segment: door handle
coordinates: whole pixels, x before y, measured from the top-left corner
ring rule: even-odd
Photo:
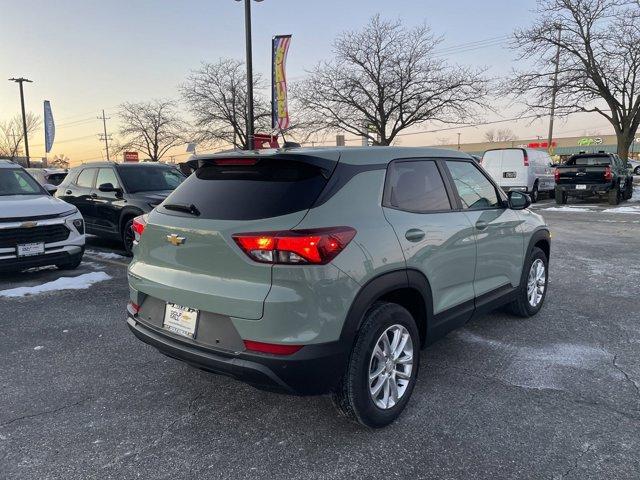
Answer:
[[[479,230],[483,230],[487,228],[488,227],[488,223],[484,221],[480,220],[475,225],[476,229]]]
[[[71,190],[67,190],[65,193],[68,195],[71,195],[73,192]]]
[[[405,237],[408,241],[413,242],[417,242],[421,240],[425,237],[425,232],[419,229],[410,229],[405,233]]]

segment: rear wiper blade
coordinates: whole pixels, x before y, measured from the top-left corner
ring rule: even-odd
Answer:
[[[182,204],[163,204],[162,206],[166,209],[188,213],[195,216],[199,216],[200,212],[196,206],[192,204],[188,205]]]

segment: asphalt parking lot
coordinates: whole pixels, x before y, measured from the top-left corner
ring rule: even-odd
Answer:
[[[524,320],[498,312],[477,319],[422,352],[420,378],[408,407],[398,422],[381,431],[368,431],[337,416],[328,397],[298,398],[263,392],[227,378],[210,375],[163,356],[133,338],[124,321],[127,296],[126,261],[110,244],[92,237],[84,264],[75,272],[61,272],[51,269],[0,277],[0,478],[40,479],[111,478],[323,478],[460,478],[638,479],[640,467],[640,202],[620,205],[637,207],[637,213],[578,201],[560,209],[547,200],[534,208],[546,217],[553,233],[549,293],[543,310],[535,318]],[[43,291],[25,297],[19,288],[41,286],[62,277],[81,277],[95,283],[88,289]]]

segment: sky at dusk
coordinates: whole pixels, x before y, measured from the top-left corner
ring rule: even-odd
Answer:
[[[108,131],[116,135],[118,127],[116,116],[118,104],[167,97],[179,100],[178,87],[190,70],[198,67],[201,61],[215,61],[221,57],[244,58],[243,4],[233,0],[73,1],[0,0],[0,78],[24,76],[35,81],[25,86],[27,110],[42,115],[42,100],[50,99],[57,126],[56,142],[50,155],[65,153],[74,163],[102,158],[104,152],[96,134],[102,131],[102,123],[96,118],[103,108],[112,119],[108,121]],[[270,70],[270,38],[276,34],[293,34],[287,65],[289,80],[299,78],[319,60],[330,58],[332,41],[341,31],[360,29],[376,12],[389,19],[401,18],[409,27],[424,22],[445,39],[438,48],[443,49],[481,40],[494,39],[489,47],[447,53],[445,58],[452,63],[489,67],[489,74],[496,77],[506,75],[514,65],[515,52],[509,50],[504,39],[518,26],[526,26],[533,17],[534,1],[462,0],[447,2],[424,0],[358,0],[342,1],[265,0],[260,3],[253,2],[254,70],[268,78]],[[431,145],[448,138],[454,143],[460,130],[463,142],[481,141],[488,126],[402,137],[401,145]],[[610,133],[606,120],[586,113],[558,123],[558,136],[582,135],[587,132]],[[0,84],[0,121],[20,113],[18,85],[4,80]],[[521,137],[546,136],[547,118],[531,123],[523,122],[504,124]],[[30,140],[32,157],[44,156],[44,133],[38,132]],[[485,114],[485,121],[511,117],[518,112],[498,104],[499,114]],[[419,130],[431,130],[442,126],[425,124]],[[178,148],[172,154],[182,155],[185,148]]]

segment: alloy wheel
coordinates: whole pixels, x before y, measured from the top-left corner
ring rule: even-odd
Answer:
[[[413,369],[413,354],[414,350],[413,341],[409,332],[403,325],[395,324],[386,329],[377,340],[371,356],[369,367],[369,389],[372,400],[377,407],[385,410],[394,407],[405,393],[410,382]]]
[[[530,306],[535,308],[539,305],[544,295],[546,284],[546,270],[544,262],[538,258],[532,263],[528,277],[527,288],[527,296]]]

